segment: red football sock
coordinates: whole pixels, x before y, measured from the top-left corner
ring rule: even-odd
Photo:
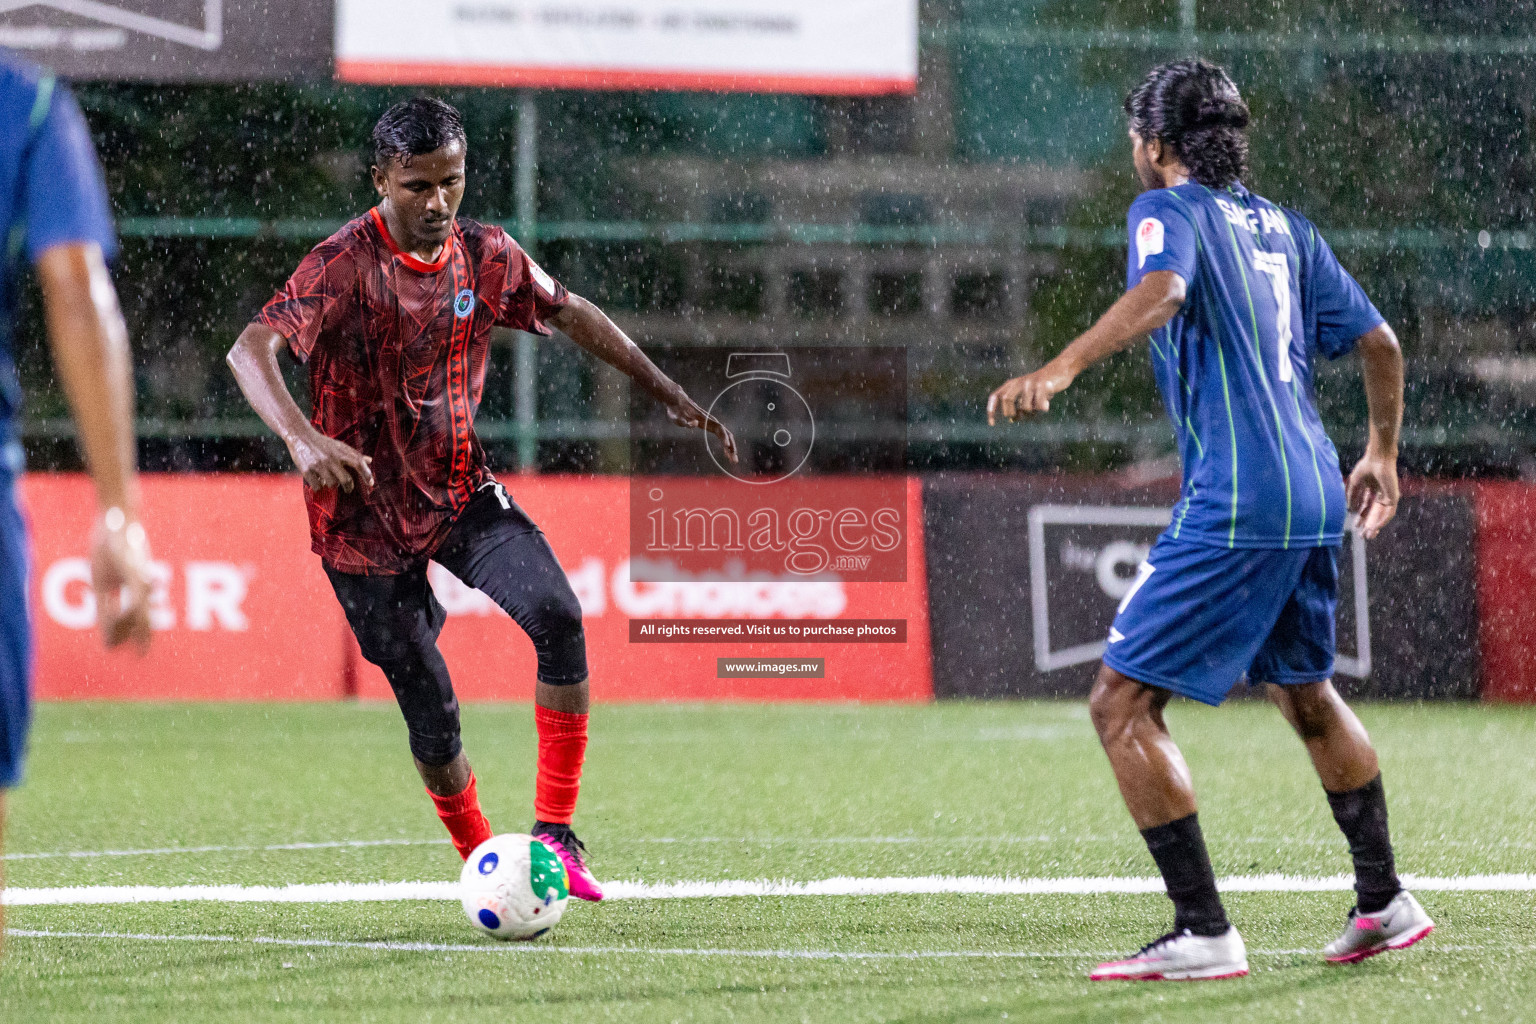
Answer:
[[[535,705],[535,719],[539,740],[535,808],[536,820],[552,824],[569,824],[572,820],[579,792],[581,772],[587,740],[588,715],[559,712]]]
[[[455,795],[443,796],[427,791],[435,806],[438,815],[450,834],[454,846],[461,858],[467,860],[470,854],[479,844],[492,837],[493,832],[479,805],[475,778],[472,772],[465,790]]]

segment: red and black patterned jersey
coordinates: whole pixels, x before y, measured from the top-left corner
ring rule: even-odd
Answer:
[[[308,364],[314,427],[371,457],[376,484],[370,493],[305,489],[314,549],[331,568],[347,573],[393,574],[421,564],[438,548],[452,523],[478,487],[492,480],[473,422],[482,396],[492,327],[499,326],[548,335],[544,320],[564,307],[568,296],[501,228],[458,218],[437,262],[428,264],[398,249],[377,209],[351,222],[308,254],[282,289],[263,308],[255,320],[283,335],[297,359]]]

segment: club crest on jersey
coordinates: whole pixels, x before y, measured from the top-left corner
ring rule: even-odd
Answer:
[[[1143,268],[1147,257],[1162,253],[1164,249],[1164,241],[1165,227],[1162,221],[1153,217],[1148,217],[1142,220],[1136,231],[1136,242],[1138,254],[1138,269]]]
[[[475,303],[475,295],[472,289],[464,288],[457,294],[454,304],[455,318],[464,318],[473,310]]]

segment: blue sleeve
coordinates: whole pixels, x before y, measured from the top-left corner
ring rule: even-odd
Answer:
[[[1145,193],[1132,203],[1128,216],[1129,249],[1127,271],[1127,288],[1134,288],[1147,273],[1160,270],[1173,270],[1188,284],[1194,281],[1197,256],[1196,232],[1189,212],[1181,199],[1164,189]]]
[[[26,253],[34,264],[48,248],[64,243],[97,242],[109,259],[116,253],[116,240],[102,175],[83,117],[74,99],[61,83],[54,86],[50,106],[28,151],[25,178],[24,212],[26,227]]]
[[[1331,249],[1314,226],[1303,218],[1293,217],[1293,224],[1298,230],[1296,240],[1298,248],[1307,254],[1307,275],[1303,285],[1305,292],[1302,300],[1311,313],[1310,320],[1315,326],[1314,346],[1327,358],[1336,359],[1353,351],[1356,340],[1383,322],[1383,318],[1355,280],[1342,266]]]

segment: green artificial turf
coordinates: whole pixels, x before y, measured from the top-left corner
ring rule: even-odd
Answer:
[[[1423,893],[1441,928],[1417,948],[1346,968],[1323,966],[1314,951],[1338,931],[1350,897],[1339,892],[1231,894],[1228,909],[1250,945],[1251,977],[1205,984],[1089,984],[1083,974],[1097,958],[1128,953],[1166,928],[1171,908],[1163,895],[790,897],[574,902],[550,941],[510,948],[477,937],[453,903],[253,904],[192,903],[10,908],[11,929],[85,935],[10,936],[0,970],[0,1021],[334,1020],[955,1021],[1026,1020],[1536,1020],[1536,893]],[[1123,807],[1079,703],[949,703],[929,706],[616,706],[596,710],[578,825],[600,877],[647,882],[905,875],[1148,876],[1154,869]],[[447,880],[459,869],[410,765],[397,712],[387,705],[56,705],[39,708],[28,783],[13,794],[6,873],[12,887]],[[1401,870],[1426,875],[1529,872],[1536,857],[1536,711],[1465,705],[1368,705],[1360,709],[1382,756]],[[1218,874],[1338,875],[1349,859],[1300,745],[1268,705],[1238,701],[1220,710],[1178,703],[1169,718],[1191,765]],[[534,735],[528,706],[467,706],[466,743],[493,826],[508,832],[530,825]],[[254,938],[471,947],[410,950],[254,943]],[[203,847],[248,849],[79,857],[26,855]],[[347,840],[402,840],[394,845],[269,849],[265,847]],[[102,934],[206,937],[189,941],[97,937]]]

